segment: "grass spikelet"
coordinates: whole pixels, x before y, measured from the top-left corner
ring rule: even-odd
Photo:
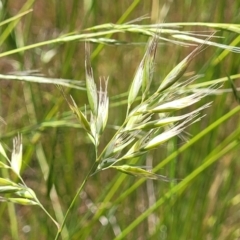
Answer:
[[[19,186],[17,184],[8,179],[2,178],[0,178],[0,186],[4,186],[8,185],[15,186]]]
[[[11,160],[11,166],[14,172],[18,175],[20,174],[20,172],[22,164],[22,137],[19,135],[13,139],[13,150]]]
[[[178,116],[173,116],[161,118],[157,120],[152,121],[148,121],[147,123],[140,124],[136,126],[132,127],[131,131],[136,130],[140,130],[140,129],[144,130],[148,130],[156,128],[165,126],[173,123],[178,122],[187,118],[196,113],[198,113],[205,108],[209,107],[209,104],[207,104],[202,107],[201,107],[196,110],[186,114]]]
[[[148,170],[145,170],[139,167],[126,165],[123,165],[119,166],[110,166],[109,168],[115,169],[124,173],[127,174],[137,177],[150,179],[155,180],[160,180],[168,182],[172,180],[162,175],[155,174]]]
[[[72,111],[79,121],[81,125],[86,132],[91,135],[91,131],[90,124],[87,119],[83,112],[79,109],[73,98],[71,96],[71,103],[68,99],[63,89],[61,88],[63,87],[58,86],[59,90],[61,91],[62,95],[67,103],[69,107]]]
[[[97,134],[100,135],[102,134],[106,126],[108,118],[109,100],[108,96],[107,95],[107,91],[108,79],[103,79],[105,86],[103,90],[102,84],[102,80],[100,78],[100,89],[98,95],[98,109],[96,123]]]
[[[91,129],[90,124],[87,119],[83,112],[79,109],[73,98],[71,96],[72,103],[74,104],[71,104],[69,103],[70,108],[77,117],[81,124],[84,129],[89,133],[91,132]]]
[[[35,199],[37,198],[34,191],[32,189],[28,188],[25,189],[24,187],[22,190],[15,193],[16,194],[21,197],[24,198],[31,199]]]
[[[157,37],[155,36],[149,41],[146,52],[137,70],[130,88],[128,96],[128,111],[135,100],[138,94],[141,87],[142,87],[142,102],[145,99],[152,81],[153,75],[154,62],[157,48]]]
[[[85,64],[86,78],[86,82],[87,94],[90,107],[92,112],[94,116],[97,116],[98,110],[98,101],[97,90],[96,85],[94,81],[93,72],[90,61],[90,47],[88,43],[86,43],[85,46]]]
[[[150,41],[145,55],[143,73],[142,90],[142,100],[143,102],[146,98],[149,92],[149,88],[150,88],[152,82],[154,69],[155,57],[157,49],[158,39],[156,35],[150,40]]]
[[[159,89],[158,87],[157,93],[163,91],[171,86],[179,80],[182,76],[193,59],[202,49],[204,45],[200,45],[186,57],[175,67],[170,71],[170,72],[164,79],[161,83]]]
[[[38,205],[38,203],[32,200],[24,198],[1,198],[0,201],[11,202],[17,204],[29,206],[32,205]]]
[[[17,192],[21,190],[21,187],[10,185],[6,185],[4,186],[0,186],[0,193],[4,193],[5,194],[9,193],[13,193]]]
[[[206,95],[200,91],[198,92],[182,98],[179,98],[175,100],[161,104],[158,106],[151,109],[146,109],[146,112],[153,113],[171,112],[174,111],[182,109],[192,105],[200,100]]]

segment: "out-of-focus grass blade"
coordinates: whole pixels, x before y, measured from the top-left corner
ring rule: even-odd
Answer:
[[[172,188],[161,198],[152,206],[149,208],[143,213],[127,227],[113,240],[116,240],[125,239],[126,236],[155,210],[158,208],[168,199],[174,194],[181,194],[191,181],[194,179],[203,171],[220,158],[235,148],[239,146],[240,142],[239,140],[235,140],[227,145],[224,149],[221,150],[217,153],[213,155],[210,154],[210,157],[207,157],[203,164],[201,165],[184,179],[178,184],[176,185]]]
[[[1,143],[0,144],[0,152],[4,158],[10,162],[9,158],[8,158],[4,149]]]
[[[206,40],[190,36],[189,36],[182,34],[176,34],[172,35],[172,37],[183,40],[194,42],[202,44],[207,44],[205,45],[213,46],[224,49],[228,50],[232,52],[240,53],[240,49],[239,47],[231,46],[210,41],[206,41]]]
[[[233,93],[235,97],[235,98],[238,102],[239,104],[240,102],[240,95],[235,85],[234,84],[234,83],[229,75],[227,75],[227,77],[231,85]]]
[[[6,24],[16,20],[16,19],[20,18],[25,15],[33,11],[33,9],[29,9],[29,10],[23,12],[16,15],[15,16],[1,22],[0,23],[0,27]]]
[[[12,31],[17,24],[21,19],[22,18],[18,17],[11,21],[7,27],[4,31],[0,36],[0,45],[4,44],[3,43]],[[31,7],[35,1],[36,0],[29,0],[25,2],[25,3],[19,12],[20,12],[20,15],[22,11],[24,14],[22,16],[26,14],[32,10],[29,11],[28,9],[31,8]]]
[[[89,33],[75,34],[68,36],[65,35],[57,37],[57,38],[29,45],[23,47],[0,53],[0,57],[1,57],[24,51],[35,48],[51,44],[57,44],[66,42],[77,41],[84,41],[84,42],[96,39],[96,43],[100,43],[109,44],[109,41],[102,37],[107,35],[117,33],[128,32],[136,34],[142,34],[153,37],[161,26],[160,24],[157,28],[152,25],[144,26],[146,25],[134,25],[132,26],[127,24],[123,24],[121,28],[117,28],[111,24],[112,28],[104,31]],[[160,31],[167,34],[167,38],[161,37],[157,38],[170,42],[187,46],[191,46],[195,43],[202,43],[207,45],[219,47],[231,51],[236,52],[240,52],[240,48],[223,44],[219,44],[215,42],[208,41],[198,38],[196,33],[196,37],[192,37],[186,34],[185,35],[185,31],[180,32],[179,31],[177,35],[172,29],[164,29],[164,31]],[[229,24],[224,27],[222,25],[222,29],[230,31],[240,33],[240,27],[233,24]],[[175,27],[184,25],[184,23],[175,23],[169,26]],[[184,40],[180,42],[169,38],[170,35],[178,39]],[[203,24],[200,26],[214,27],[206,23],[205,25]],[[188,26],[199,26],[198,22]],[[183,41],[190,41],[192,43],[185,42]],[[221,29],[221,26],[217,27]],[[216,24],[215,28],[217,28]],[[116,42],[113,43],[116,44]]]
[[[13,75],[4,75],[0,74],[0,79],[10,80],[14,80],[30,82],[45,84],[55,84],[71,88],[74,88],[80,90],[84,90],[85,92],[86,88],[84,87],[80,87],[85,85],[85,82],[83,81],[74,80],[66,79],[60,79],[43,77],[35,76],[31,76]]]

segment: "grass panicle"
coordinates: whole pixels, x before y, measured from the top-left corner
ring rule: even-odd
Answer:
[[[209,93],[212,86],[209,87],[209,92],[201,91],[201,88],[195,90],[200,90],[187,96],[185,92],[180,92],[179,89],[183,83],[178,83],[178,81],[186,70],[193,58],[203,47],[203,45],[198,47],[174,68],[160,84],[160,87],[152,95],[150,92],[150,84],[152,80],[152,72],[157,44],[156,37],[150,40],[145,54],[138,68],[129,91],[128,100],[128,106],[126,118],[124,122],[107,146],[100,155],[98,159],[99,164],[98,169],[108,169],[108,165],[111,167],[123,160],[129,160],[143,155],[174,137],[180,135],[190,122],[195,122],[202,118],[197,118],[200,112],[204,109],[210,106],[210,104],[206,104],[189,113],[178,116],[172,116],[168,114],[173,114],[177,111],[188,107],[198,102]],[[131,105],[135,102],[141,86],[143,87],[142,98],[140,103],[130,112]],[[184,88],[195,79],[194,78],[185,82]],[[147,82],[144,78],[151,79]]]
[[[59,239],[131,239],[138,235],[145,239],[237,239],[239,235],[239,207],[238,154],[240,130],[238,115],[240,111],[238,82],[240,77],[237,57],[239,52],[240,28],[237,10],[240,6],[239,1],[233,1],[226,12],[226,1],[221,0],[217,3],[201,0],[176,2],[168,1],[161,9],[157,2],[135,0],[129,5],[123,1],[112,12],[106,7],[107,3],[99,1],[42,1],[40,5],[35,0],[28,0],[23,4],[16,1],[1,1],[0,14],[0,27],[1,61],[0,68],[1,90],[0,125],[1,129],[0,158],[0,215],[2,221],[0,225],[0,239],[26,239]],[[96,81],[95,70],[109,74]],[[151,10],[150,18],[145,17],[146,9]],[[58,85],[63,97],[59,97],[56,87]],[[183,19],[189,22],[174,22],[175,19]],[[94,45],[94,52],[90,52],[90,44]],[[57,234],[52,227],[53,222],[57,228]],[[62,104],[64,97],[69,107]],[[155,24],[157,18],[164,22]],[[27,210],[16,204],[28,206]],[[96,21],[108,23],[96,25]],[[180,14],[188,12],[187,18]],[[37,214],[40,209],[46,214]],[[119,89],[127,91],[118,94]],[[13,140],[13,147],[7,147]],[[141,47],[146,45],[145,53]],[[135,68],[135,75],[130,75]]]

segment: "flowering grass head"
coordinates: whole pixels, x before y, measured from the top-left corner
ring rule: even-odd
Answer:
[[[211,104],[205,104],[205,105],[187,113],[178,115],[178,111],[186,108],[198,102],[210,92],[200,90],[190,93],[183,90],[196,77],[184,82],[179,81],[194,57],[202,50],[204,45],[200,45],[171,70],[163,80],[159,84],[159,86],[155,92],[150,91],[153,77],[153,73],[158,42],[158,37],[156,34],[148,43],[146,51],[138,67],[129,90],[128,96],[126,117],[123,123],[101,153],[96,159],[97,167],[93,170],[96,172],[111,168],[136,176],[154,179],[161,179],[136,166],[131,166],[126,163],[132,159],[137,158],[158,147],[170,139],[181,134],[189,125],[201,119],[200,112],[207,107]],[[86,43],[86,62],[85,60],[87,93],[90,109],[90,120],[87,120],[87,116],[78,110],[76,104],[70,105],[71,109],[75,112],[83,127],[87,132],[91,140],[94,144],[96,148],[99,144],[100,138],[106,126],[108,117],[109,105],[109,100],[107,94],[107,80],[100,79],[100,89],[98,92],[93,76],[93,72],[90,62],[90,48]],[[102,85],[103,81],[105,83],[103,88]],[[139,172],[135,174],[132,172]]]

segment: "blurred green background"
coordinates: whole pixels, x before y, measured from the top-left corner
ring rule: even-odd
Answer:
[[[1,124],[1,141],[10,156],[12,145],[12,138],[19,133],[23,133],[24,158],[22,175],[29,187],[33,189],[45,207],[54,215],[61,219],[61,213],[65,213],[77,189],[81,183],[93,160],[94,149],[64,100],[60,92],[55,85],[9,80],[0,80],[0,115],[8,125]],[[91,0],[79,1],[33,0],[29,1],[1,0],[0,20],[3,21],[17,14],[22,8],[34,10],[19,20],[15,26],[5,25],[0,28],[1,53],[69,34],[81,33],[86,28],[106,23],[125,23],[144,16],[148,16],[135,24],[149,24],[157,22],[159,13],[165,23],[188,22],[240,23],[240,1],[228,0],[209,1],[205,0],[159,1],[97,1]],[[163,204],[137,225],[124,239],[159,239],[180,240],[191,239],[197,240],[208,239],[240,239],[240,186],[239,175],[240,171],[239,150],[236,148],[226,154],[187,184],[184,189],[164,200]],[[143,181],[133,192],[123,195],[130,187],[139,182],[139,179],[108,170],[91,177],[67,221],[65,239],[113,239],[125,229],[141,214],[172,188],[175,184],[158,181]],[[91,44],[92,64],[96,82],[101,76],[109,77],[110,111],[108,125],[101,142],[100,149],[109,141],[115,130],[123,121],[126,113],[126,105],[127,93],[135,72],[144,54],[148,37],[135,33],[121,32],[110,37],[124,44],[101,45],[97,42]],[[48,77],[85,81],[84,59],[84,41],[73,41],[63,43],[49,44],[6,56],[0,59],[0,74],[7,74],[42,75]],[[12,217],[7,203],[0,203],[0,238],[5,240],[12,239],[53,239],[56,233],[55,227],[39,207],[13,205],[17,225],[12,224]],[[233,132],[239,130],[239,113],[216,128],[164,166],[159,173],[174,178],[184,179],[203,163],[205,158]],[[197,74],[205,74],[198,82],[208,81],[239,73],[239,54],[230,52],[224,59],[216,61],[223,50],[209,46],[205,51],[198,55],[191,64],[185,77]],[[204,111],[205,118],[188,128],[188,140],[235,108],[238,104],[231,92],[208,96],[202,103],[212,101],[212,106]],[[163,77],[182,59],[194,49],[179,46],[169,42],[159,41],[153,84],[156,88]],[[175,138],[140,160],[137,165],[155,166],[173,152],[179,149],[185,142],[179,138]],[[71,94],[79,106],[87,105],[86,91],[64,88],[67,94]],[[229,31],[218,31],[217,35],[225,37],[215,40],[229,45],[238,35]],[[211,31],[210,27],[183,27],[181,30],[191,31]],[[223,88],[230,88],[230,83],[225,83]],[[235,85],[239,86],[239,81],[235,80]]]

